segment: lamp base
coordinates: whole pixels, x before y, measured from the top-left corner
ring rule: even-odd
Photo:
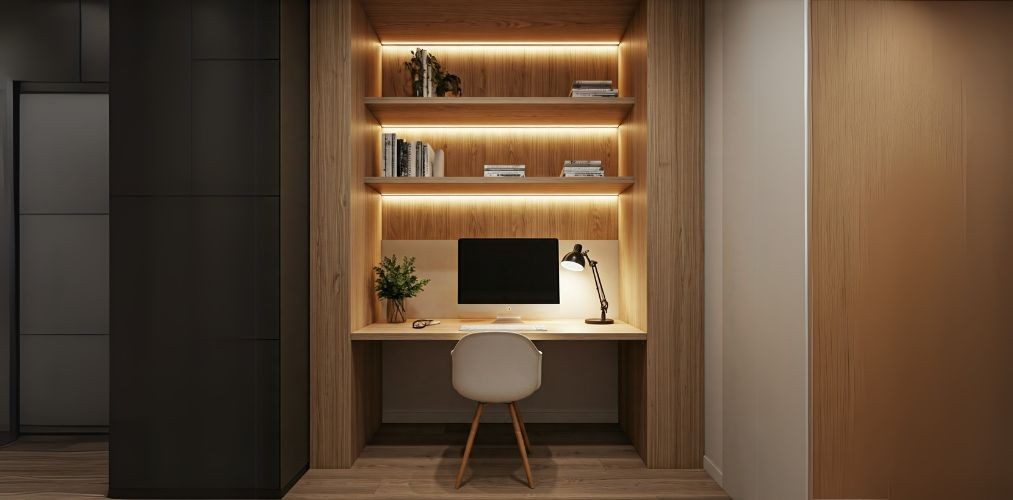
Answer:
[[[589,318],[585,320],[585,324],[614,324],[614,320],[609,318],[601,319],[603,318]]]

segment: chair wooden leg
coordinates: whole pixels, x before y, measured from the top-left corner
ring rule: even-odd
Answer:
[[[530,454],[532,450],[532,447],[520,409],[516,402],[512,404],[516,412],[517,419],[519,423],[522,433],[524,441],[528,454]]]
[[[477,403],[476,409],[465,448],[459,472],[456,479],[455,490],[460,488],[476,435],[484,405],[484,403]]]
[[[510,403],[509,405],[515,436],[521,456],[526,475],[529,488],[534,488],[534,483],[530,466],[527,454],[525,450],[524,438],[522,434],[521,426],[519,422],[519,414],[514,403]]]

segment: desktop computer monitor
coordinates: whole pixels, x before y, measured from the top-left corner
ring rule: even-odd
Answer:
[[[471,238],[458,240],[458,304],[558,304],[560,300],[559,279],[559,248],[557,239],[541,238]]]

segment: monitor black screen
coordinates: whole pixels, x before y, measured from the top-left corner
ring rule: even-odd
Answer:
[[[560,300],[559,281],[559,248],[557,239],[527,238],[458,239],[458,304],[558,304]]]

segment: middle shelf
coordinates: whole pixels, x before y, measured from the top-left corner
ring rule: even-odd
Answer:
[[[382,127],[440,126],[467,126],[472,127],[495,126],[522,126],[527,127],[550,126],[590,126],[617,127],[623,122],[634,104],[634,99],[628,97],[604,98],[538,97],[456,97],[434,98],[396,97],[367,97],[363,101]]]
[[[635,181],[633,177],[507,177],[503,178],[487,177],[365,177],[364,183],[383,195],[617,195],[633,185]]]

